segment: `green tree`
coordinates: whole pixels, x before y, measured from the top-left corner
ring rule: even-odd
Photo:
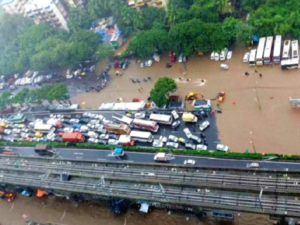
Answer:
[[[237,26],[236,38],[238,42],[245,43],[250,42],[253,34],[253,30],[252,26],[246,25],[248,24],[241,23],[240,22]]]
[[[12,103],[11,92],[9,91],[4,91],[0,96],[0,108],[3,108],[11,104]]]
[[[63,84],[57,84],[55,85],[54,85],[48,94],[49,94],[50,98],[59,102],[64,100],[68,99],[68,91],[67,87]]]
[[[29,89],[27,88],[25,88],[23,89],[16,94],[12,99],[12,101],[14,104],[18,104],[22,105],[27,104],[26,100],[27,98],[28,92],[29,94]]]
[[[142,13],[142,17],[144,25],[144,29],[151,29],[153,25],[155,22],[163,24],[164,20],[166,16],[166,13],[164,9],[161,9],[153,7],[146,7],[141,10]]]
[[[232,17],[228,17],[223,21],[222,26],[222,30],[223,34],[226,38],[228,40],[231,42],[234,42],[236,39],[238,24],[239,26],[240,21]]]
[[[71,8],[69,12],[69,18],[67,22],[71,32],[74,32],[80,29],[89,29],[93,20],[93,15],[88,14],[85,9],[79,8]]]
[[[99,45],[97,51],[95,52],[95,56],[96,60],[106,59],[110,59],[113,55],[114,54],[114,50],[111,44],[104,43]]]
[[[166,77],[160,77],[156,82],[153,89],[151,90],[150,95],[152,100],[158,107],[162,107],[166,104],[168,103],[168,95],[173,92],[177,89],[177,85],[176,83],[173,79]]]

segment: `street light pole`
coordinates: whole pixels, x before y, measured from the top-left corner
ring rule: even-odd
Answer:
[[[250,131],[250,144],[251,144],[253,149],[256,155],[256,149],[254,143],[252,139],[252,131]]]

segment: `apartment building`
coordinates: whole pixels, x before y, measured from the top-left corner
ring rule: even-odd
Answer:
[[[127,4],[132,8],[138,9],[146,5],[151,7],[164,8],[166,9],[168,4],[169,0],[127,0]]]
[[[71,6],[72,7],[76,7],[84,4],[84,0],[63,0],[68,3],[67,4]]]
[[[67,16],[67,12],[63,5],[57,0],[0,0],[0,4],[7,13],[14,14],[19,14],[29,18],[33,19],[36,24],[43,23],[48,23],[53,26],[62,28],[68,30],[67,22],[66,20]]]

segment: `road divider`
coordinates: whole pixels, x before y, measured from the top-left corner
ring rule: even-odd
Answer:
[[[172,153],[175,155],[188,155],[197,156],[226,158],[239,159],[269,160],[275,161],[300,161],[300,156],[298,155],[271,154],[255,153],[243,152],[245,153],[233,152],[225,152],[213,150],[197,150],[177,149],[173,149],[159,148],[140,146],[123,146],[124,149],[129,152],[142,152],[155,153],[159,152]],[[107,145],[88,143],[78,143],[56,142],[44,142],[43,144],[49,145],[55,148],[69,148],[82,149],[82,148],[86,149],[109,150],[113,150],[118,146],[112,145]],[[13,146],[34,147],[41,142],[0,142],[0,146]]]

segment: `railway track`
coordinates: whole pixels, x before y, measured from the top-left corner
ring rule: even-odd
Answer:
[[[250,174],[237,174],[224,173],[220,173],[213,171],[210,172],[198,170],[177,169],[173,168],[166,170],[166,168],[133,168],[125,166],[108,167],[104,164],[98,164],[80,165],[64,163],[65,164],[55,163],[46,163],[33,160],[0,160],[0,171],[11,170],[17,170],[27,172],[41,172],[45,174],[49,173],[54,174],[60,174],[63,172],[67,173],[73,176],[83,176],[98,179],[103,177],[108,180],[121,180],[125,181],[136,180],[143,183],[144,182],[153,183],[158,182],[164,184],[171,184],[179,186],[206,187],[210,187],[222,189],[232,189],[236,191],[257,191],[263,188],[268,192],[285,194],[290,193],[296,195],[300,195],[300,177],[295,177],[287,175],[285,176],[271,174],[258,174],[254,173]]]

